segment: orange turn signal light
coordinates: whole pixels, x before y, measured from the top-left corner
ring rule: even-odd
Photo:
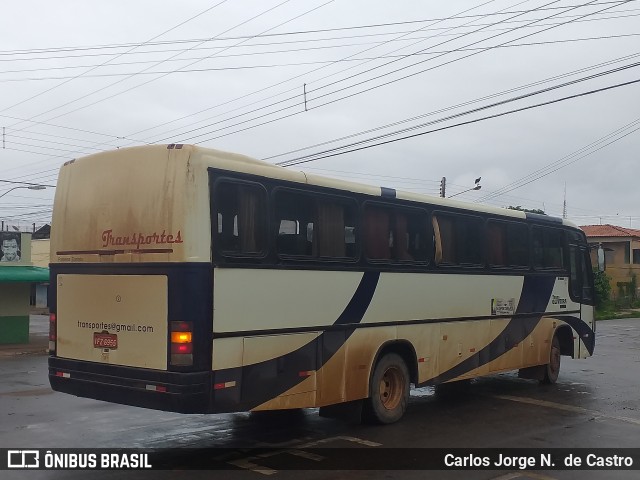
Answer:
[[[192,333],[190,332],[171,332],[171,342],[174,343],[191,343],[192,341]]]

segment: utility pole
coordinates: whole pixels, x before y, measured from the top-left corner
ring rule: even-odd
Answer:
[[[446,177],[442,177],[440,185],[440,197],[445,198],[446,192]]]
[[[566,183],[565,181],[564,189],[564,193],[563,212],[563,219],[566,219],[567,217],[567,212],[566,193]]]
[[[306,87],[306,83],[303,84],[304,103],[305,112],[308,111],[307,108],[307,100]]]

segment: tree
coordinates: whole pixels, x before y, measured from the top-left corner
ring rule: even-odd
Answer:
[[[524,208],[519,205],[517,206],[508,206],[507,209],[515,210],[520,211],[537,214],[546,215],[546,214],[543,210],[539,209],[530,209]]]
[[[601,306],[610,299],[610,294],[611,290],[610,279],[606,273],[602,271],[596,270],[593,274],[594,279],[595,299],[597,306]]]

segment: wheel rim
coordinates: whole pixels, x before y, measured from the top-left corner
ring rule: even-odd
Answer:
[[[380,381],[379,391],[381,404],[383,405],[385,409],[390,410],[397,408],[401,401],[404,393],[403,375],[399,369],[395,367],[389,367],[384,373]]]
[[[553,376],[557,376],[560,369],[561,357],[559,348],[553,346],[551,350],[551,354],[550,359],[549,368]]]

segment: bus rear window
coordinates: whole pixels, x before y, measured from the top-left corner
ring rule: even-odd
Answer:
[[[266,203],[266,192],[261,186],[250,184],[226,182],[222,181],[216,185],[214,195],[214,206],[216,213],[216,221],[217,225],[215,239],[216,248],[225,255],[238,256],[248,255],[253,256],[266,252],[266,236],[267,226]]]

